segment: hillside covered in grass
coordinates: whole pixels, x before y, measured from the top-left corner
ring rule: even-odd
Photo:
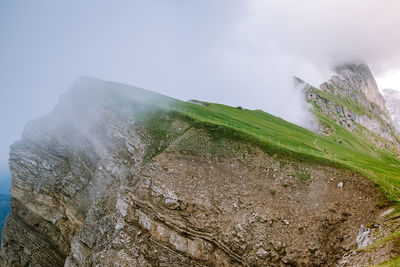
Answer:
[[[318,134],[260,110],[250,110],[239,107],[233,107],[219,104],[197,101],[197,104],[174,99],[135,87],[109,82],[109,87],[117,89],[106,93],[118,94],[130,97],[129,101],[137,101],[145,105],[149,104],[155,109],[162,109],[168,112],[174,112],[187,117],[199,124],[211,125],[222,129],[230,134],[255,142],[263,146],[272,153],[278,153],[302,160],[306,160],[328,164],[333,164],[354,170],[364,175],[378,185],[391,201],[398,202],[400,197],[400,161],[392,151],[377,147],[374,143],[370,142],[365,134],[359,135],[339,125],[331,118],[321,113],[315,112],[315,116],[331,130],[329,135]],[[108,103],[122,107],[123,103]]]
[[[364,126],[347,117],[343,126],[340,122],[344,115],[327,113],[318,103],[308,100],[312,107],[311,111],[318,122],[318,126],[326,131],[317,133],[288,122],[280,118],[259,110],[251,110],[241,107],[233,107],[220,104],[204,102],[197,100],[186,102],[161,95],[135,87],[110,82],[106,87],[116,89],[111,92],[105,89],[104,94],[116,94],[120,97],[111,97],[107,99],[123,99],[128,102],[135,102],[143,106],[143,115],[141,119],[154,121],[154,116],[146,118],[149,111],[159,111],[163,113],[172,113],[185,118],[195,125],[202,125],[212,129],[220,135],[249,141],[263,147],[267,153],[283,158],[293,159],[297,161],[310,162],[317,165],[324,165],[353,170],[361,174],[375,184],[383,193],[386,198],[381,198],[380,207],[395,205],[395,211],[389,220],[379,223],[388,229],[381,233],[382,240],[374,249],[384,246],[389,242],[397,242],[399,234],[395,226],[400,223],[395,219],[399,211],[400,185],[400,161],[398,157],[398,148],[390,138],[398,138],[392,130],[391,125],[383,122],[384,114],[375,113],[358,101],[347,97],[344,103],[333,95],[311,86],[311,92],[323,98],[323,102],[333,103],[335,110],[339,107],[348,107],[353,112],[378,120],[390,133],[389,140],[371,131]],[[168,130],[153,124],[156,134],[161,140],[168,134]],[[128,109],[124,109],[124,102],[108,102],[112,106],[121,108],[128,113],[133,112]]]

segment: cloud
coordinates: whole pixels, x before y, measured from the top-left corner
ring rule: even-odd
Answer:
[[[330,65],[354,59],[362,59],[374,66],[378,73],[394,67],[399,68],[400,45],[400,35],[396,34],[400,25],[398,14],[400,7],[400,2],[395,0],[380,1],[368,0],[360,0],[338,1],[333,0],[317,1],[313,0],[293,1],[289,0],[275,1],[252,0],[249,5],[248,12],[243,27],[245,31],[251,29],[249,39],[256,40],[255,46],[263,46],[265,42],[272,42],[291,55],[303,58],[319,66]]]
[[[279,0],[274,1],[254,0],[140,1],[124,1],[113,2],[102,0],[72,1],[17,1],[5,0],[0,3],[0,63],[2,87],[0,94],[0,119],[4,129],[0,133],[0,162],[6,162],[9,145],[19,137],[26,121],[49,112],[59,97],[78,76],[85,75],[132,84],[185,100],[192,98],[252,108],[259,108],[298,124],[307,125],[308,117],[298,90],[293,87],[292,76],[297,75],[316,85],[331,76],[331,66],[339,62],[362,58],[368,62],[376,74],[381,74],[389,70],[400,68],[399,4],[397,0],[376,1],[370,0],[301,0]]]

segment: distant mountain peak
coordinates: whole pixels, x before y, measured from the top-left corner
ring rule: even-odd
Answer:
[[[353,89],[359,90],[364,93],[366,97],[369,101],[373,102],[379,106],[383,111],[387,113],[387,111],[384,98],[379,91],[376,81],[370,69],[366,63],[362,62],[356,62],[352,63],[347,63],[338,65],[334,68],[340,78],[347,82],[349,86]]]
[[[321,84],[319,89],[307,84],[305,92],[307,101],[313,104],[313,108],[315,113],[330,117],[338,124],[350,131],[358,133],[369,137],[369,141],[382,148],[390,148],[397,151],[400,147],[396,129],[400,129],[393,121],[392,110],[390,112],[386,106],[385,100],[378,88],[377,84],[373,75],[367,64],[359,62],[341,64],[335,67],[336,75],[332,76],[331,79]],[[318,122],[315,128],[317,132],[329,135],[330,131],[324,128],[323,123]],[[399,110],[398,114],[400,119],[400,93],[399,96]],[[301,79],[297,79],[296,82],[301,83]]]

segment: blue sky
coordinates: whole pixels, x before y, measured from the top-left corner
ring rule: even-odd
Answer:
[[[79,0],[59,1],[42,0],[28,1],[1,0],[0,5],[0,120],[2,127],[0,133],[0,169],[6,169],[9,145],[20,138],[25,122],[50,112],[60,96],[77,77],[84,75],[122,82],[153,90],[181,99],[199,99],[252,108],[259,108],[296,123],[303,124],[308,118],[300,97],[291,84],[291,77],[296,74],[315,84],[329,77],[332,65],[342,61],[364,58],[378,77],[381,84],[400,89],[400,79],[396,80],[390,73],[397,73],[400,68],[400,38],[398,34],[400,6],[400,1],[344,0],[265,1],[261,0],[209,0],[175,1],[162,0],[130,1]]]

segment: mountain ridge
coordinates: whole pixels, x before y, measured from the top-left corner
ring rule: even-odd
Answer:
[[[399,152],[399,134],[389,114],[384,98],[380,93],[372,73],[366,64],[361,63],[359,64],[346,64],[337,66],[338,74],[333,76],[330,80],[321,84],[319,88],[314,87],[299,79],[295,82],[305,87],[306,100],[313,105],[313,112],[330,117],[338,124],[347,129],[358,134],[368,136],[369,140],[379,147],[392,150],[395,154]],[[317,122],[315,127],[318,133],[329,134],[329,130],[325,129],[323,124]]]
[[[144,265],[184,265],[192,266],[216,265],[263,265],[277,266],[293,264],[377,263],[395,256],[392,240],[382,241],[387,246],[371,251],[363,250],[352,256],[351,252],[357,249],[356,238],[362,225],[379,223],[384,231],[379,232],[370,227],[370,237],[375,243],[397,232],[391,227],[396,219],[390,214],[380,217],[390,203],[389,199],[396,203],[400,195],[397,189],[400,163],[391,150],[379,149],[367,139],[335,123],[331,117],[315,113],[331,130],[329,135],[319,135],[264,112],[204,102],[200,105],[184,102],[127,85],[82,77],[62,98],[52,113],[28,123],[21,140],[12,146],[10,163],[13,179],[11,190],[12,197],[12,212],[6,223],[0,257],[0,265],[37,264],[43,266],[75,266],[99,264]],[[23,241],[24,250],[20,250],[18,243]],[[384,257],[377,258],[378,253],[384,253]]]

